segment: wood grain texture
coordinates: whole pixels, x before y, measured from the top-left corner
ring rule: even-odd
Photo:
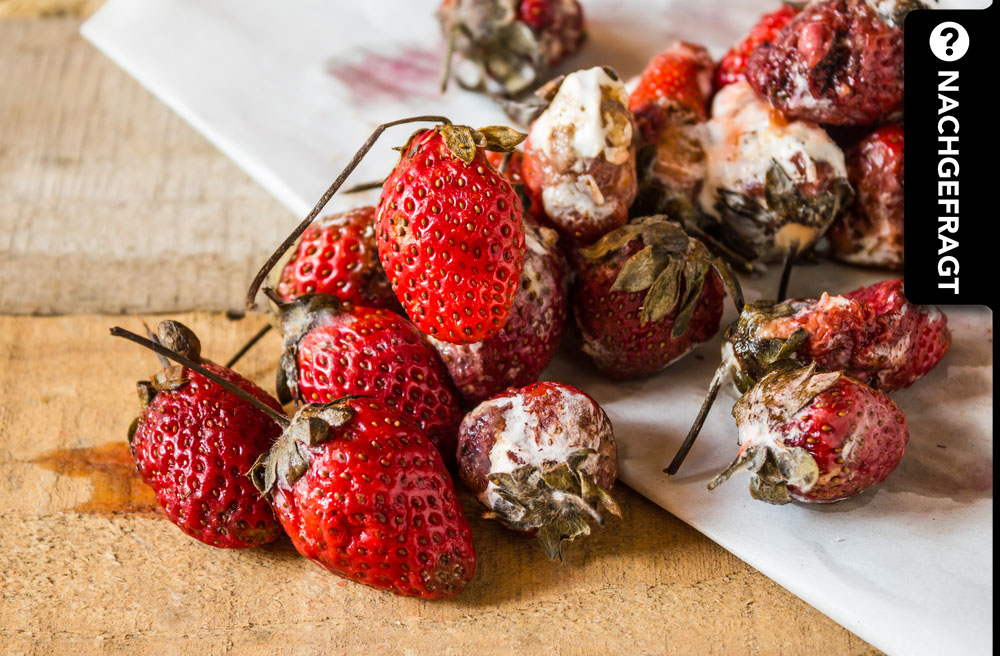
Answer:
[[[33,18],[59,16],[85,17],[90,15],[102,5],[104,0],[0,0],[0,19],[9,18]]]
[[[458,599],[438,603],[399,598],[338,580],[297,555],[288,541],[243,553],[214,549],[190,539],[165,520],[129,463],[124,431],[138,410],[133,381],[147,377],[158,367],[152,355],[106,333],[111,324],[142,330],[133,317],[89,316],[36,318],[0,316],[0,652],[7,654],[357,654],[380,653],[435,654],[511,653],[534,654],[873,654],[878,652],[675,518],[622,486],[615,488],[625,516],[584,541],[569,545],[564,563],[549,562],[534,543],[478,517],[479,505],[464,494],[478,555],[477,577]],[[259,316],[235,322],[215,314],[186,314],[175,317],[199,332],[206,354],[223,360],[263,324]],[[272,332],[237,368],[267,388],[272,387],[278,339]]]
[[[257,267],[298,220],[171,111],[77,35],[79,20],[0,21],[0,190],[0,312],[24,314],[198,310],[240,309],[244,292]]]

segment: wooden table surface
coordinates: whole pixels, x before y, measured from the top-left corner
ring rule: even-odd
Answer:
[[[222,313],[245,286],[250,270],[276,237],[259,234],[239,260],[200,253],[169,260],[145,259],[140,249],[115,259],[84,238],[90,226],[133,226],[153,219],[205,223],[219,207],[223,224],[243,211],[290,220],[281,208],[198,135],[76,35],[77,18],[0,21],[0,654],[346,654],[350,653],[695,654],[873,654],[879,652],[661,509],[621,485],[615,489],[625,517],[568,549],[564,562],[549,562],[533,543],[480,518],[475,500],[464,498],[478,552],[477,578],[457,600],[433,603],[399,598],[338,580],[298,556],[288,541],[242,553],[213,549],[187,538],[167,522],[135,472],[123,437],[138,407],[133,384],[157,368],[152,356],[106,335],[109,326],[141,327],[132,313],[167,311],[199,332],[207,354],[222,360],[263,324],[259,316],[233,322]],[[240,371],[270,388],[278,339],[272,334],[239,364]],[[14,4],[0,0],[0,16]]]

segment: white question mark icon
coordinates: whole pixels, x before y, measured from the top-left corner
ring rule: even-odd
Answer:
[[[963,26],[955,22],[948,21],[940,24],[932,31],[929,40],[930,47],[934,55],[939,59],[946,62],[953,62],[963,57],[968,50],[970,41],[968,33]]]

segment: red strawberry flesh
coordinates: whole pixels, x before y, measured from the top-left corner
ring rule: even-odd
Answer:
[[[408,316],[425,333],[450,343],[473,343],[495,334],[506,322],[523,265],[524,243],[521,203],[509,182],[497,173],[485,158],[484,151],[477,147],[471,163],[466,163],[451,151],[438,128],[417,133],[407,146],[399,163],[385,181],[378,207],[378,245],[380,258],[391,283]]]

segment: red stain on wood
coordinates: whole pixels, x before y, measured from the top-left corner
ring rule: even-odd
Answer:
[[[165,518],[151,488],[144,483],[137,471],[129,447],[125,441],[116,441],[90,447],[53,450],[31,461],[46,469],[65,476],[89,478],[91,483],[91,496],[89,500],[76,506],[72,510],[83,513],[107,515],[124,513],[143,516]]]

